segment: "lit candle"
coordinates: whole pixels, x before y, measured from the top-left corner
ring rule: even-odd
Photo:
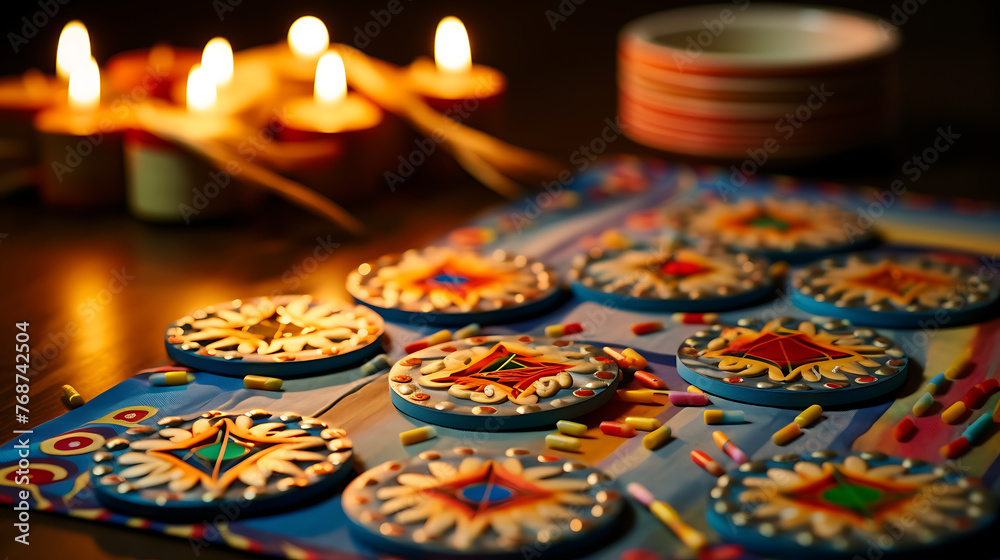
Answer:
[[[184,105],[148,104],[137,109],[138,119],[142,127],[127,134],[125,145],[128,209],[133,216],[148,221],[166,223],[201,221],[231,215],[239,205],[240,194],[234,185],[234,169],[218,170],[203,157],[157,135],[180,136],[202,141],[237,137],[242,129],[237,120],[219,109],[219,84],[226,84],[233,75],[232,65],[225,62],[224,49],[206,48],[201,63],[190,68],[184,87]]]
[[[303,16],[294,21],[288,31],[288,43],[291,51],[297,59],[304,60],[310,63],[314,62],[329,49],[329,34],[324,22],[313,16]]]
[[[64,26],[57,45],[56,66],[56,73],[62,80],[69,80],[73,70],[78,66],[87,64],[91,57],[89,34],[85,26],[80,21],[74,20]]]
[[[257,47],[240,51],[236,55],[237,67],[242,63],[261,63],[275,76],[277,82],[273,84],[277,93],[284,97],[307,96],[313,85],[314,72],[319,58],[328,50],[330,43],[330,36],[326,26],[321,20],[313,16],[304,16],[295,20],[288,29],[287,39],[279,43]]]
[[[395,153],[389,147],[396,139],[396,128],[388,124],[381,109],[366,98],[348,90],[344,61],[339,53],[330,51],[324,54],[316,64],[312,95],[293,98],[285,105],[283,126],[279,136],[284,141],[314,141],[333,145],[339,157],[318,157],[313,161],[302,165],[291,173],[298,180],[328,195],[343,200],[345,196],[358,194],[356,189],[346,190],[345,186],[369,186],[379,179],[386,155]]]
[[[251,125],[262,125],[270,115],[274,97],[273,72],[262,59],[246,59],[235,61],[231,45],[225,38],[217,37],[210,40],[204,48],[199,66],[211,77],[216,93],[212,102],[213,112],[232,116]],[[191,105],[186,101],[188,90],[192,83],[198,83],[197,79],[193,81],[189,78],[186,83],[176,83],[172,98],[179,105]]]
[[[120,205],[123,198],[123,171],[122,148],[123,131],[128,124],[101,103],[101,76],[96,60],[88,56],[87,60],[71,62],[69,71],[66,104],[45,109],[35,116],[33,124],[38,133],[40,159],[42,163],[42,176],[39,186],[42,200],[51,206],[96,208]]]
[[[436,31],[433,61],[425,57],[417,58],[410,66],[408,71],[410,86],[437,110],[461,122],[496,132],[500,122],[499,107],[506,84],[505,76],[495,69],[473,63],[468,33],[463,23],[457,18],[449,16],[440,21]]]

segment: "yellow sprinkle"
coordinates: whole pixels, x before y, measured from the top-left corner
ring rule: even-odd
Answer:
[[[245,388],[262,390],[277,391],[281,389],[283,383],[282,379],[253,375],[248,375],[243,378]]]
[[[627,348],[621,352],[622,356],[627,359],[631,368],[638,369],[645,369],[648,364],[646,359],[636,351],[630,348]]]
[[[644,447],[650,450],[655,450],[661,447],[671,438],[671,428],[667,425],[663,425],[644,436],[642,442]]]
[[[62,389],[66,405],[70,408],[76,408],[84,404],[84,398],[70,385],[63,385]]]
[[[584,424],[574,422],[567,420],[559,420],[556,424],[558,431],[563,434],[571,436],[583,436],[589,428]]]
[[[559,324],[551,325],[545,327],[544,331],[546,336],[550,338],[558,338],[562,337],[565,333],[565,329],[563,325]]]
[[[656,391],[645,389],[640,389],[636,390],[617,390],[617,399],[626,402],[646,404],[661,404],[656,398],[658,394]]]
[[[796,416],[794,421],[800,428],[808,426],[817,420],[822,415],[823,411],[822,407],[815,403]]]
[[[661,423],[656,418],[640,417],[628,417],[624,420],[626,424],[640,431],[653,432],[661,427]]]
[[[945,377],[950,380],[954,380],[963,374],[966,367],[971,357],[971,348],[966,348],[960,356],[960,357],[951,364],[945,372]]]
[[[582,445],[582,441],[576,438],[559,434],[548,434],[545,438],[545,442],[548,448],[565,451],[578,451]]]
[[[686,390],[688,391],[686,392],[699,393],[704,393],[704,391],[697,387],[693,385],[689,385]]]
[[[967,408],[964,402],[958,400],[941,414],[942,421],[949,424],[953,424],[957,422],[961,416],[965,414]]]
[[[437,436],[435,427],[427,425],[402,432],[399,434],[401,445],[406,446],[422,442]]]
[[[773,442],[778,445],[784,445],[799,436],[803,433],[799,424],[792,422],[773,434],[772,439]]]

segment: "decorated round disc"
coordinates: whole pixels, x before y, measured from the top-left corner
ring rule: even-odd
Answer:
[[[250,515],[263,515],[311,503],[329,491],[351,471],[352,444],[343,429],[327,427],[322,421],[289,413],[273,418],[269,411],[253,410],[241,415],[226,415],[217,411],[208,412],[195,420],[185,421],[178,417],[162,418],[156,427],[141,425],[129,429],[123,437],[107,440],[104,449],[93,454],[92,478],[99,500],[107,507],[132,515],[173,520],[211,519],[217,513],[235,508]]]
[[[854,403],[881,396],[900,387],[905,382],[908,360],[899,346],[868,328],[855,328],[843,320],[833,320],[822,324],[788,318],[778,318],[766,322],[759,319],[741,319],[736,327],[713,326],[708,330],[698,332],[683,342],[677,352],[677,370],[683,379],[709,393],[733,400],[764,405],[797,407],[818,404],[825,406]]]
[[[605,475],[576,460],[564,460],[550,456],[534,456],[526,449],[511,449],[501,452],[459,447],[445,452],[427,451],[407,461],[384,463],[362,474],[348,485],[343,494],[342,504],[355,534],[377,547],[408,556],[480,558],[513,557],[522,558],[525,550],[544,550],[546,554],[598,543],[611,531],[623,507],[622,498]]]
[[[678,243],[665,243],[658,246],[638,246],[625,249],[604,251],[596,249],[576,258],[571,275],[573,293],[584,299],[601,302],[612,302],[618,307],[645,310],[668,311],[714,311],[744,306],[767,296],[771,289],[771,279],[768,273],[768,260],[743,253],[734,253],[717,246],[700,249]]]
[[[920,460],[890,457],[880,452],[854,453],[844,456],[824,450],[808,456],[780,455],[768,461],[744,463],[739,470],[719,478],[717,487],[712,490],[707,512],[708,522],[723,540],[740,544],[761,553],[791,558],[820,557],[871,558],[871,550],[887,557],[943,544],[972,534],[989,526],[996,519],[995,495],[977,481],[949,468],[935,467]]]
[[[596,347],[583,343],[526,336],[480,336],[444,343],[415,352],[397,362],[390,371],[389,380],[392,401],[399,410],[424,422],[463,429],[512,430],[553,424],[559,420],[576,417],[595,410],[613,397],[620,378],[617,364]]]
[[[743,198],[735,202],[725,202],[718,199],[711,199],[669,211],[666,215],[667,225],[692,238],[712,240],[742,251],[756,251],[774,260],[793,262],[804,262],[870,242],[872,238],[871,232],[855,225],[858,221],[857,216],[837,206],[828,203],[776,198],[760,199]]]
[[[415,320],[421,324],[462,325],[472,322],[497,323],[534,315],[554,305],[561,295],[555,272],[540,262],[499,250],[490,255],[447,247],[428,247],[421,250],[410,250],[401,254],[384,256],[373,263],[364,263],[348,275],[347,290],[359,301],[377,310],[390,320],[402,321]]]
[[[168,355],[176,361],[194,368],[229,376],[262,375],[281,378],[323,373],[353,365],[380,351],[384,324],[378,314],[362,306],[352,305],[345,306],[332,302],[317,301],[306,294],[237,300],[204,308],[174,322],[166,329],[165,342]]]
[[[791,277],[791,297],[794,305],[813,314],[846,318],[861,324],[899,328],[914,328],[926,323],[955,325],[973,322],[996,313],[1000,288],[978,272],[981,263],[973,257],[947,253],[899,252],[894,253],[874,252],[835,256],[796,270]]]

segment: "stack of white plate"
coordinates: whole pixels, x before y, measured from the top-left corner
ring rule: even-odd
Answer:
[[[639,143],[666,151],[717,158],[791,159],[820,156],[847,150],[885,138],[895,121],[895,55],[900,42],[898,30],[874,16],[844,10],[784,4],[735,3],[698,6],[652,14],[629,23],[619,37],[619,112],[627,135]]]

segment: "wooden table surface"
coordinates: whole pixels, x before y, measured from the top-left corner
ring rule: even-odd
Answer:
[[[44,209],[30,189],[0,198],[0,339],[0,362],[12,373],[15,322],[29,321],[33,359],[29,428],[64,413],[60,387],[69,383],[89,399],[142,369],[168,363],[161,337],[167,323],[205,304],[280,291],[346,298],[344,276],[355,265],[384,253],[425,244],[502,199],[465,176],[436,176],[425,169],[392,194],[383,186],[352,208],[373,232],[363,239],[350,239],[329,224],[278,201],[235,221],[187,226],[162,226],[138,222],[124,213],[56,212]],[[616,30],[634,17],[664,8],[670,2],[589,0],[552,29],[545,10],[559,10],[559,1],[478,3],[476,9],[454,2],[427,2],[432,9],[403,11],[365,51],[401,63],[426,43],[438,18],[451,12],[462,16],[473,33],[477,58],[504,70],[510,80],[505,137],[516,143],[550,153],[570,170],[579,168],[572,154],[599,134],[615,113],[614,50]],[[913,185],[911,191],[997,200],[995,169],[998,85],[997,38],[986,29],[998,9],[987,2],[963,4],[963,9],[929,1],[903,25],[902,88],[903,113],[900,132],[889,142],[824,161],[793,167],[769,164],[762,171],[885,187],[901,176],[903,163],[932,143],[938,127],[952,126],[962,139]],[[243,4],[219,22],[207,2],[184,1],[148,7],[150,18],[162,23],[156,31],[176,44],[199,45],[215,34],[228,34],[237,48],[277,38],[270,28],[294,14],[315,13],[333,22],[334,37],[350,37],[353,25],[367,22],[381,1],[358,6],[318,6],[308,2]],[[32,516],[31,547],[0,545],[10,558],[58,557],[70,550],[78,558],[237,558],[245,555],[218,546],[195,552],[185,541],[85,521],[38,514]],[[111,52],[148,45],[150,38],[129,27],[112,34],[113,8],[68,5],[58,21],[93,18],[100,47]],[[10,74],[44,62],[54,50],[31,44],[22,57],[4,57],[1,68]],[[16,426],[9,382],[0,401],[0,440],[7,442]],[[656,154],[622,138],[612,143],[609,152]],[[893,3],[834,2],[872,10],[891,18]],[[18,16],[35,12],[35,2],[16,2],[5,9],[21,10]],[[11,511],[0,508],[0,523],[12,523]],[[192,25],[178,14],[201,13]],[[44,30],[54,46],[57,28]]]

